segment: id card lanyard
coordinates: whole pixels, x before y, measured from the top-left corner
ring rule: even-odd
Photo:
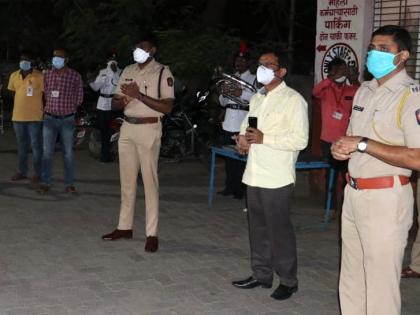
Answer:
[[[33,96],[33,88],[32,81],[29,77],[28,80],[28,85],[26,89],[26,96],[31,97]]]
[[[340,109],[341,101],[344,91],[344,85],[341,89],[337,89],[339,90],[338,92],[339,94],[337,98],[337,90],[333,88],[333,92],[335,100],[335,109],[332,115],[333,118],[337,120],[341,120],[343,118],[343,114],[341,108]]]
[[[52,82],[53,87],[55,87],[60,79],[60,75],[58,73],[54,73],[53,71],[54,79],[53,78]],[[60,94],[58,89],[52,89],[51,92],[51,97],[56,98],[58,98]]]

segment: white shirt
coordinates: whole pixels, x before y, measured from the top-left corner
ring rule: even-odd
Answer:
[[[264,188],[279,188],[295,182],[295,166],[299,151],[304,149],[307,145],[308,141],[308,133],[309,127],[308,118],[307,103],[299,93],[282,82],[279,86],[270,91],[265,95],[259,92],[253,96],[250,102],[250,110],[248,115],[252,117],[257,117],[257,127],[264,135],[262,144],[251,144],[248,155],[246,167],[243,177],[243,182],[250,186]],[[240,134],[244,135],[248,124],[247,119],[242,122]]]
[[[100,71],[94,82],[89,83],[90,86],[94,91],[98,91],[102,94],[112,95],[114,92],[118,82],[122,70],[118,68],[116,72],[113,72],[109,65],[105,68],[100,70]],[[104,110],[106,111],[111,110],[111,103],[112,97],[105,97],[99,96],[97,104],[97,109]]]
[[[223,130],[230,132],[239,132],[241,124],[248,112],[244,110],[227,108],[226,111],[224,120],[222,126]],[[239,75],[239,73],[234,74],[244,81],[252,85],[255,85],[256,76],[252,74],[249,70],[248,70],[243,73]],[[254,93],[244,89],[240,98],[245,101],[249,102]],[[233,101],[220,95],[219,98],[220,105],[225,108],[229,104],[235,104]]]

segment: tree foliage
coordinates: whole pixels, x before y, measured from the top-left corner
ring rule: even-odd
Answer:
[[[232,54],[237,53],[240,39],[247,39],[255,58],[262,47],[283,47],[287,41],[287,23],[288,1],[266,0],[244,0],[238,1],[216,0],[34,0],[2,0],[2,9],[0,13],[0,58],[10,58],[12,54],[17,59],[19,49],[28,48],[46,58],[50,58],[54,43],[61,42],[69,49],[72,65],[82,71],[93,68],[104,61],[111,50],[115,49],[122,64],[132,63],[131,49],[141,36],[154,31],[159,39],[158,60],[169,65],[177,76],[186,77],[208,76],[216,65],[229,63]],[[305,1],[298,13],[305,19],[315,5]],[[306,33],[313,37],[314,30],[305,29],[296,23],[302,39]]]

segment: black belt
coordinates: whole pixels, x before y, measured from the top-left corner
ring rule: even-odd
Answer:
[[[49,116],[56,119],[64,119],[75,115],[75,113],[73,113],[65,115],[54,115],[46,112],[45,115]]]
[[[227,103],[226,108],[229,108],[235,110],[242,110],[247,111],[249,110],[249,106],[242,105],[236,104],[228,104]]]
[[[115,95],[113,94],[108,94],[100,93],[100,96],[106,98],[111,98]]]

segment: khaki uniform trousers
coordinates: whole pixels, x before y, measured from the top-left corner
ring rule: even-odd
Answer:
[[[420,229],[419,227],[415,241],[414,241],[411,253],[411,262],[409,266],[412,270],[418,273],[420,273]],[[417,205],[418,214],[417,218],[419,226],[420,226],[420,174],[417,176],[419,176],[417,180],[417,197],[416,195]]]
[[[401,303],[400,290],[399,286],[404,252],[407,242],[408,231],[412,224],[413,206],[413,196],[411,184],[402,186],[398,177],[394,177],[394,188],[382,189],[356,190],[348,185],[346,186],[342,217],[342,242],[341,269],[339,287],[339,292],[342,315],[400,315]]]
[[[118,229],[123,230],[127,230],[132,229],[136,197],[138,172],[141,171],[144,188],[145,200],[145,220],[146,236],[156,236],[158,228],[159,202],[159,185],[157,172],[162,130],[161,123],[149,124],[132,124],[124,122],[121,128],[118,146],[119,150],[120,179],[121,185],[121,205]]]

